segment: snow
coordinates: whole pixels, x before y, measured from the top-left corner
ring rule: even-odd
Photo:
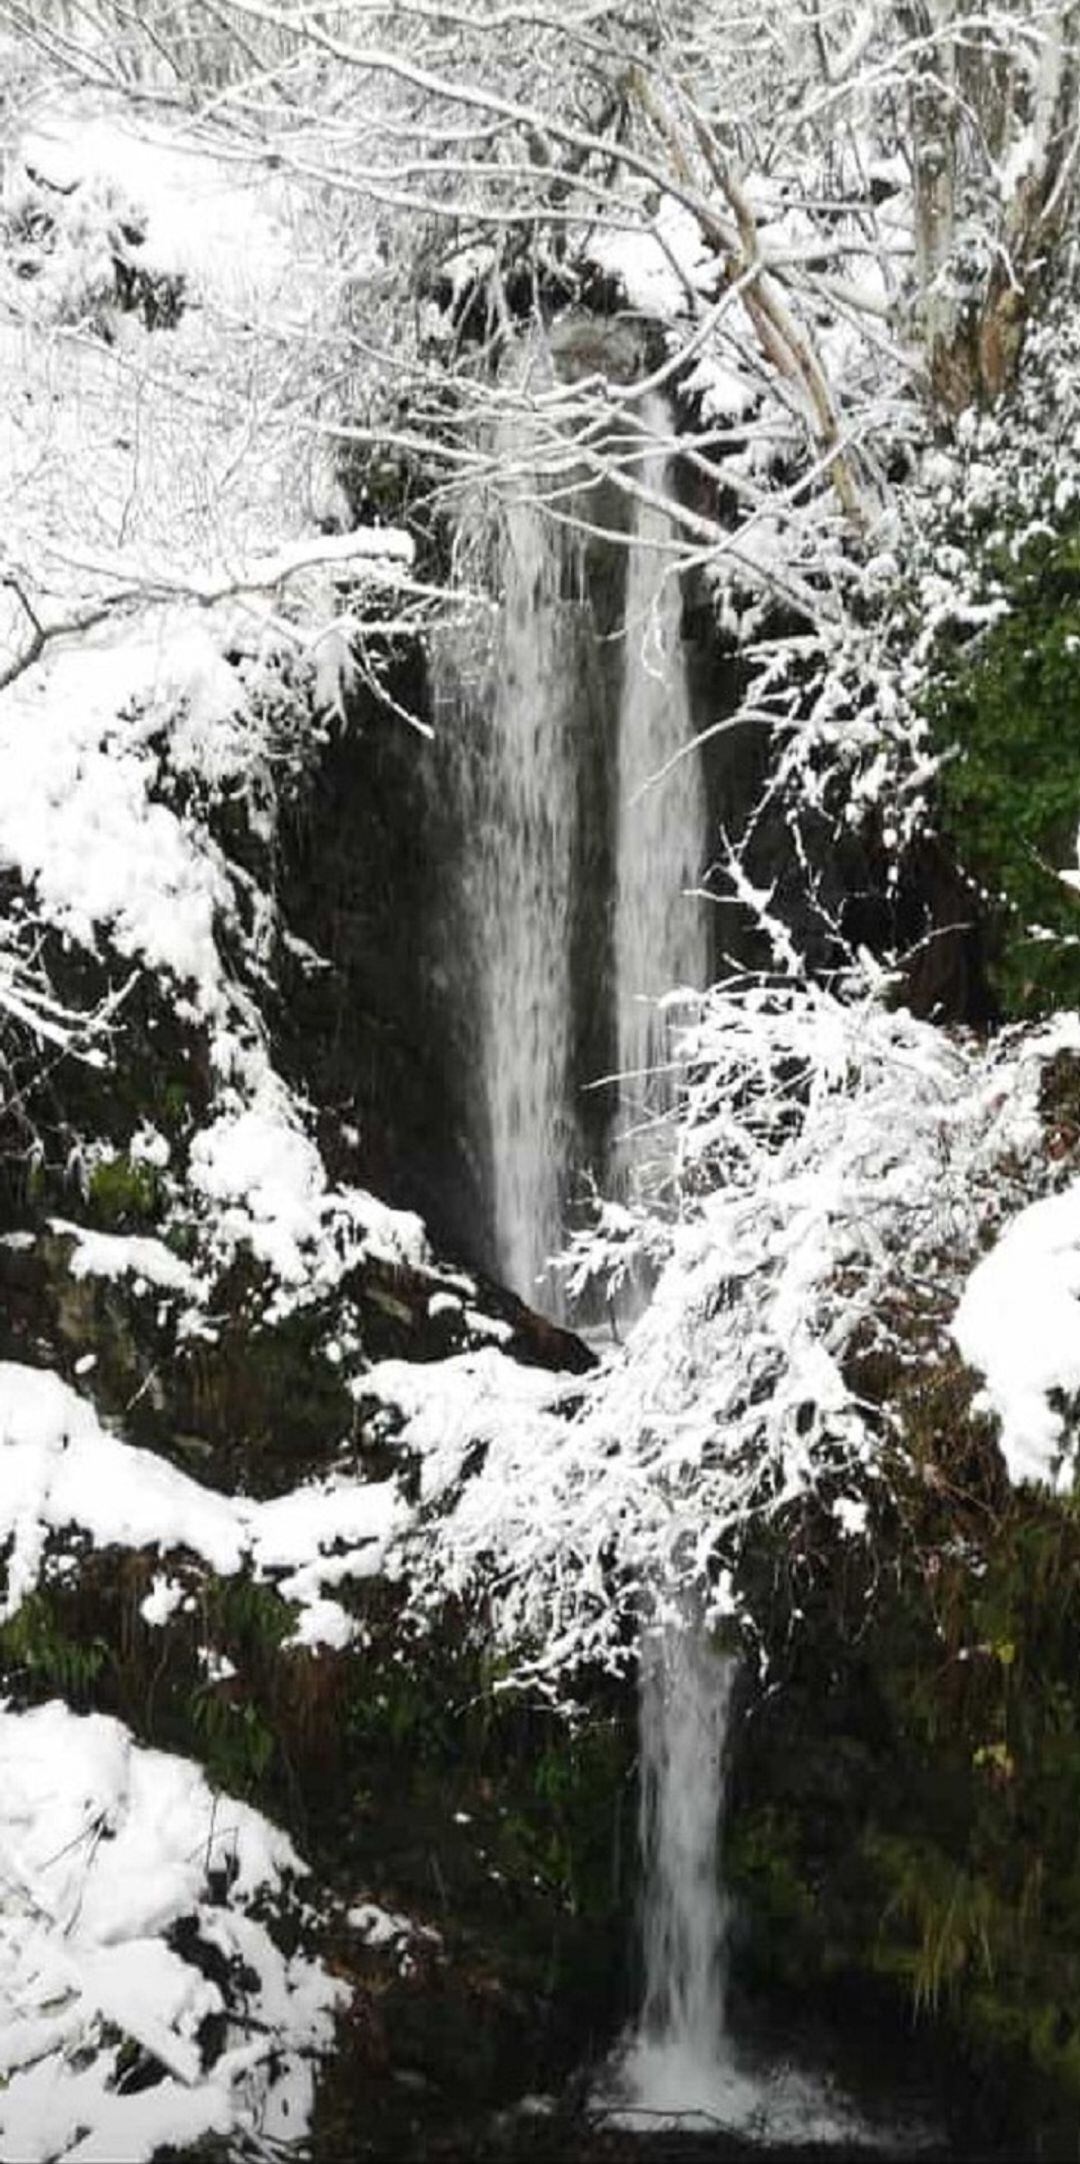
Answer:
[[[423,1267],[430,1255],[421,1221],[355,1189],[330,1190],[317,1146],[304,1131],[303,1113],[273,1069],[250,1001],[235,986],[217,945],[219,931],[237,932],[237,903],[229,868],[206,829],[158,801],[161,731],[167,732],[171,757],[210,783],[257,771],[264,750],[240,674],[223,661],[215,636],[188,612],[171,610],[148,628],[85,641],[27,672],[0,698],[0,864],[16,868],[48,921],[93,953],[103,931],[120,956],[175,983],[191,1001],[191,1018],[209,1026],[211,1065],[217,1081],[216,1109],[192,1143],[187,1169],[187,1195],[214,1220],[208,1259],[223,1268],[243,1243],[296,1295],[331,1286],[367,1252]],[[200,1276],[157,1242],[125,1242],[82,1235],[72,1264],[76,1275],[135,1274],[200,1304]],[[132,1139],[133,1158],[161,1166],[170,1156],[166,1139],[143,1123]]]
[[[833,1506],[832,1515],[848,1538],[858,1538],[865,1532],[868,1518],[868,1507],[865,1501],[845,1496],[837,1499]]]
[[[304,1868],[287,1838],[249,1806],[213,1794],[199,1769],[186,1760],[138,1747],[119,1722],[97,1715],[80,1717],[56,1701],[25,1713],[0,1712],[0,2065],[0,2156],[49,2164],[60,2158],[142,2164],[167,2145],[185,2146],[206,2132],[252,2137],[280,2124],[284,2105],[290,2137],[302,2137],[311,2100],[310,2058],[332,2044],[334,2016],[348,1993],[317,1964],[299,1954],[285,1960],[263,1922],[246,1913],[252,1902],[280,1899],[284,1881]],[[165,1934],[182,1919],[191,1919],[203,1941],[247,1962],[252,1976],[241,2004],[170,1944]],[[123,2087],[133,2051],[156,2075],[133,2093]],[[229,1858],[231,1881],[225,1908],[210,1882],[224,1855]],[[220,2039],[204,2027],[207,2016],[225,2016]],[[260,2035],[256,2052],[248,2042],[252,2024]]]
[[[464,1319],[467,1328],[471,1336],[504,1344],[514,1336],[513,1327],[507,1320],[486,1315],[476,1308],[471,1306],[464,1310]]]
[[[362,1902],[349,1909],[346,1920],[350,1926],[362,1936],[366,1944],[373,1947],[390,1943],[397,1939],[411,1934],[413,1927],[411,1919],[404,1915],[388,1911],[373,1902]]]
[[[156,1573],[150,1591],[139,1604],[139,1611],[145,1622],[151,1627],[157,1627],[166,1623],[184,1601],[185,1590],[182,1584],[163,1573]]]
[[[169,1164],[171,1148],[167,1138],[150,1123],[144,1121],[132,1136],[129,1146],[129,1154],[133,1163],[145,1163],[161,1171]]]
[[[139,1451],[104,1430],[93,1408],[53,1373],[0,1362],[0,1446],[4,1475],[0,1497],[0,1527],[12,1543],[3,1615],[12,1616],[38,1581],[48,1532],[78,1526],[100,1547],[115,1543],[138,1547],[158,1542],[167,1547],[188,1547],[224,1575],[238,1571],[244,1550],[243,1528],[234,1502],[204,1489],[152,1452]]]
[[[232,890],[219,851],[150,794],[158,763],[146,738],[179,700],[206,697],[227,715],[237,703],[238,687],[204,630],[160,624],[156,635],[95,642],[88,638],[17,680],[0,701],[0,859],[34,888],[49,920],[91,951],[103,927],[119,953],[193,986],[201,1011],[211,1010],[220,998],[220,968],[214,938],[215,918],[233,916]],[[141,726],[129,717],[136,706],[147,718]]]
[[[1035,1084],[1046,1046],[980,1049],[865,998],[783,986],[798,960],[789,939],[771,985],[714,995],[689,1043],[671,1216],[612,1205],[567,1264],[582,1282],[657,1278],[653,1302],[628,1340],[585,1382],[518,1366],[500,1350],[513,1331],[437,1282],[427,1312],[459,1314],[481,1348],[428,1366],[386,1360],[350,1385],[418,1466],[419,1504],[406,1506],[398,1482],[328,1477],[267,1503],[219,1494],[120,1437],[57,1375],[0,1363],[0,1537],[9,1543],[4,1616],[15,1614],[67,1540],[142,1548],[270,1581],[299,1610],[286,1646],[341,1652],[356,1640],[346,1582],[407,1569],[416,1607],[487,1592],[494,1635],[552,1677],[586,1657],[629,1659],[647,1587],[690,1583],[723,1613],[742,1529],[828,1478],[837,1539],[864,1537],[882,1427],[849,1388],[847,1357],[893,1306],[931,1294],[997,1418],[1011,1477],[1070,1487],[1067,1418],[1049,1397],[1080,1392],[1080,1186],[1034,1200],[1041,1143]],[[168,1173],[165,1238],[93,1233],[57,1217],[75,1279],[129,1279],[189,1304],[182,1328],[207,1324],[213,1276],[246,1247],[273,1277],[265,1320],[335,1293],[366,1256],[425,1270],[431,1257],[420,1220],[328,1181],[308,1109],[275,1071],[254,990],[277,928],[271,896],[246,886],[258,932],[244,935],[237,872],[198,815],[161,801],[168,770],[191,784],[176,800],[263,790],[262,839],[272,840],[273,744],[260,730],[257,689],[268,625],[306,655],[313,704],[339,710],[353,652],[347,620],[319,621],[354,571],[375,588],[409,583],[413,545],[400,529],[313,535],[314,487],[287,383],[309,334],[289,189],[165,129],[70,105],[42,114],[21,150],[54,178],[117,182],[148,211],[147,262],[184,271],[193,306],[164,344],[126,324],[111,355],[28,320],[0,326],[7,399],[0,436],[21,576],[23,500],[35,490],[26,556],[51,603],[129,582],[138,599],[126,620],[57,645],[0,696],[0,869],[17,871],[45,922],[95,956],[153,977],[206,1040],[213,1103],[187,1148],[142,1123],[129,1157]],[[0,2150],[13,2156],[141,2157],[204,2134],[299,2132],[334,1990],[315,1967],[280,1957],[242,1903],[294,1865],[263,1820],[212,1799],[197,1769],[138,1750],[117,1726],[46,1709],[0,1717],[0,1984],[14,2011],[0,2039],[13,2080],[0,2094]],[[1005,604],[975,587],[961,547],[936,545],[959,502],[992,520],[1016,493],[1024,435],[992,415],[959,426],[954,454],[930,452],[906,510],[883,520],[861,590],[853,554],[831,544],[829,484],[798,385],[769,359],[692,213],[629,182],[623,230],[597,219],[590,257],[671,340],[669,373],[728,438],[724,474],[743,507],[740,533],[715,539],[717,594],[745,633],[743,588],[840,609],[851,590],[870,596],[868,634],[827,652],[817,708],[811,661],[762,713],[815,750],[842,741],[849,813],[882,801],[895,839],[930,770],[914,710],[942,626],[990,624]],[[778,178],[748,180],[774,277],[802,260],[806,283],[785,287],[842,391],[869,369],[863,312],[884,326],[907,236],[877,232],[878,256],[835,242],[851,307],[829,306],[834,227],[787,204]],[[196,1914],[205,1940],[256,1970],[247,2026],[204,2068],[199,2031],[220,1993],[160,1935],[180,1915]],[[889,351],[856,411],[869,486],[918,425],[900,411],[904,361]],[[2,953],[0,1005],[58,1045],[69,1026]],[[875,627],[901,572],[912,577],[920,635],[876,669]],[[156,1571],[139,1614],[161,1630],[193,1597],[172,1565]],[[154,2058],[163,2079],[128,2095],[111,2029]],[[406,1935],[408,1922],[365,1902],[348,1919],[371,1944]],[[211,1864],[237,1861],[232,1911],[208,1905]],[[1022,136],[1000,167],[1006,194],[1024,165]],[[217,384],[229,312],[245,329]],[[907,560],[914,529],[934,502],[924,555]],[[167,1244],[179,1228],[197,1237],[197,1265]],[[846,706],[844,664],[874,703]],[[210,1680],[235,1673],[218,1648],[205,1646]],[[491,256],[459,257],[459,293]],[[743,882],[737,898],[764,918],[770,900]],[[203,399],[207,425],[190,460],[191,413]],[[1020,507],[1036,531],[1041,480]],[[862,10],[851,34],[853,53],[875,15]],[[356,1344],[343,1321],[332,1357]]]
[[[261,1504],[239,1504],[251,1529],[252,1553],[260,1573],[286,1569],[291,1574],[282,1579],[280,1589],[287,1598],[308,1601],[317,1583],[338,1582],[346,1576],[368,1577],[380,1571],[388,1548],[407,1516],[395,1483],[331,1478]]]
[[[986,1378],[982,1403],[998,1417],[1002,1447],[1011,1479],[1045,1484],[1068,1494],[1076,1476],[1072,1454],[1066,1451],[1067,1425],[1062,1412],[1049,1403],[1048,1392],[1060,1392],[1069,1400],[1080,1390],[1080,1182],[1037,1202],[1018,1213],[969,1277],[953,1323],[953,1334],[963,1358]]]
[[[331,1290],[368,1254],[424,1269],[430,1262],[430,1250],[422,1221],[412,1213],[393,1210],[360,1188],[329,1188],[319,1149],[304,1130],[301,1111],[258,1040],[246,1042],[225,1027],[218,1032],[210,1057],[220,1077],[219,1112],[196,1134],[189,1153],[188,1182],[191,1194],[210,1208],[207,1223],[212,1255],[222,1267],[242,1244],[272,1271],[281,1288],[267,1310],[270,1319],[287,1312],[296,1299]]]
[[[462,1307],[461,1298],[455,1294],[440,1290],[431,1294],[427,1304],[427,1313],[430,1318],[435,1318],[440,1314],[446,1313],[460,1315]]]
[[[220,1236],[232,1229],[249,1243],[254,1253],[285,1280],[302,1281],[306,1274],[305,1249],[319,1240],[326,1178],[315,1144],[294,1125],[282,1091],[273,1087],[274,1077],[266,1076],[255,1103],[234,1113],[224,1113],[196,1136],[190,1153],[189,1176],[193,1189],[216,1205],[215,1222]]]
[[[301,1647],[316,1651],[323,1647],[337,1651],[345,1650],[358,1637],[357,1623],[339,1603],[329,1598],[315,1598],[304,1608],[294,1632],[282,1642],[284,1648]]]
[[[453,1494],[468,1459],[481,1445],[518,1466],[524,1458],[537,1465],[561,1431],[552,1414],[569,1392],[568,1378],[535,1368],[518,1365],[493,1348],[488,1347],[429,1364],[387,1359],[358,1377],[352,1387],[357,1399],[374,1399],[399,1411],[405,1420],[400,1440],[421,1454],[421,1500],[427,1504]],[[468,1489],[462,1507],[468,1508]]]
[[[629,226],[624,230],[600,229],[589,240],[589,255],[600,271],[620,281],[629,307],[660,319],[677,318],[688,310],[688,294],[715,269],[715,259],[703,240],[699,223],[689,210],[666,198],[654,220],[639,227]]]
[[[187,1550],[221,1575],[234,1575],[247,1565],[260,1577],[277,1577],[283,1597],[313,1611],[310,1621],[299,1621],[299,1643],[344,1643],[346,1634],[336,1604],[322,1601],[322,1585],[378,1572],[407,1515],[394,1484],[330,1478],[265,1503],[208,1489],[157,1455],[122,1441],[102,1426],[93,1407],[53,1373],[6,1362],[0,1364],[0,1537],[10,1541],[6,1596],[0,1615],[11,1617],[38,1583],[50,1534],[82,1533],[95,1545]],[[151,1623],[163,1623],[178,1603],[159,1577],[148,1597]]]
[[[848,1382],[848,1350],[878,1342],[909,1360],[904,1315],[941,1346],[988,1227],[1027,1203],[1045,1172],[1045,1137],[1037,1104],[1044,1061],[1078,1041],[1075,1019],[980,1046],[883,1004],[873,971],[860,990],[736,980],[706,996],[680,1044],[686,1073],[679,1133],[680,1214],[663,1220],[645,1202],[604,1209],[596,1235],[581,1233],[568,1252],[569,1289],[625,1284],[640,1265],[656,1280],[651,1300],[627,1338],[585,1379],[521,1368],[493,1345],[426,1366],[385,1360],[353,1383],[356,1398],[384,1407],[380,1435],[418,1460],[418,1504],[391,1551],[419,1618],[438,1616],[445,1595],[483,1594],[490,1628],[518,1679],[553,1689],[583,1660],[626,1665],[642,1623],[644,1588],[652,1601],[693,1597],[717,1623],[732,1610],[732,1573],[748,1529],[827,1482],[838,1539],[865,1535],[891,1413],[864,1402]],[[775,1083],[782,1074],[803,1076],[806,1096]]]
[[[89,1277],[114,1278],[130,1275],[162,1290],[175,1291],[196,1302],[203,1296],[202,1284],[195,1270],[159,1239],[145,1236],[104,1234],[60,1218],[49,1219],[49,1231],[71,1237],[75,1243],[69,1266],[71,1274],[77,1281]]]
[[[21,156],[60,187],[99,177],[118,186],[145,213],[152,236],[154,265],[185,274],[201,294],[237,307],[268,306],[289,278],[294,254],[285,193],[268,188],[265,174],[216,160],[180,131],[69,101],[42,113],[18,145]]]
[[[408,1976],[416,1972],[418,1952],[430,1954],[442,1947],[441,1934],[432,1927],[420,1924],[407,1915],[387,1910],[373,1901],[365,1900],[354,1905],[346,1912],[346,1921],[369,1948],[392,1949],[399,1975]]]
[[[238,1674],[236,1665],[229,1656],[208,1645],[201,1645],[196,1648],[196,1656],[204,1671],[207,1682],[212,1686],[228,1682]]]

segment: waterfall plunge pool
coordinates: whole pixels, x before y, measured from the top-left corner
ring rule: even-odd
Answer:
[[[937,2144],[927,2124],[872,2124],[834,2083],[736,2044],[727,2018],[730,1907],[723,1889],[722,1854],[727,1752],[737,1666],[734,1655],[718,1650],[692,1618],[677,1611],[644,1636],[640,1670],[640,1845],[642,1868],[641,1919],[643,1990],[640,2014],[598,2084],[595,2101],[606,2125],[639,2135],[735,2136],[759,2153],[826,2151],[833,2156],[930,2154]]]

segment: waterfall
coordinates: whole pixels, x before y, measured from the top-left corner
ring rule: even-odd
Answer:
[[[476,1106],[466,1146],[484,1202],[483,1260],[509,1287],[534,1304],[559,1307],[543,1273],[563,1243],[575,1182],[592,1160],[606,1180],[627,1189],[665,1155],[661,1124],[673,1101],[666,994],[704,986],[710,973],[707,906],[697,893],[707,846],[705,780],[691,715],[671,514],[670,417],[661,398],[640,398],[616,450],[636,484],[619,508],[558,472],[556,516],[524,442],[515,447],[516,490],[479,506],[497,571],[487,633],[450,632],[430,650],[440,746],[436,783],[453,843],[449,868],[437,866],[439,939],[431,979],[453,990],[451,1033]],[[725,1764],[735,1667],[663,1587],[651,1595],[669,1614],[643,1632],[640,1681],[643,1998],[640,2017],[611,2071],[610,2115],[640,2127],[640,2114],[812,2142],[851,2139],[857,2123],[785,2066],[757,2070],[735,2051],[725,2016],[728,1909],[721,1878]],[[587,1101],[603,1109],[587,1131],[586,1092],[604,1073],[619,1086]]]
[[[532,506],[514,505],[508,510],[504,548],[504,595],[487,790],[488,817],[470,845],[478,849],[475,934],[483,950],[481,1022],[482,1085],[488,1120],[495,1267],[501,1279],[526,1299],[539,1301],[538,1280],[561,1243],[565,1190],[572,1148],[570,912],[573,887],[577,788],[572,730],[574,629],[562,591],[567,540]]]
[[[700,988],[709,976],[706,905],[686,896],[698,884],[707,847],[701,755],[687,752],[693,735],[681,633],[682,598],[671,538],[668,410],[658,396],[644,398],[619,441],[617,457],[629,458],[636,491],[622,499],[613,483],[586,479],[547,509],[542,479],[528,480],[528,443],[516,447],[517,481],[498,503],[493,555],[498,587],[497,617],[486,643],[451,638],[433,646],[436,704],[450,736],[438,782],[459,812],[460,856],[440,967],[469,1003],[459,1036],[475,1066],[481,1110],[472,1139],[486,1201],[485,1261],[498,1277],[531,1303],[558,1309],[558,1295],[544,1271],[565,1240],[569,1207],[587,1169],[624,1187],[649,1147],[648,1125],[671,1101],[667,1084],[668,1026],[656,1003],[677,984]],[[628,1079],[600,1095],[592,1086],[615,1070]]]
[[[706,831],[705,783],[699,754],[688,752],[694,736],[682,642],[682,595],[670,554],[671,520],[662,503],[671,485],[663,442],[669,422],[663,402],[656,396],[644,400],[640,418],[645,437],[654,442],[641,464],[626,585],[623,676],[618,735],[618,793],[614,946],[618,1065],[621,1078],[615,1164],[624,1171],[648,1152],[648,1124],[671,1106],[669,1027],[656,1002],[677,987],[704,988],[709,968],[708,930],[703,901],[687,897],[701,879]]]
[[[643,2036],[675,2052],[689,2067],[714,2065],[723,2028],[726,1913],[719,1886],[719,1845],[723,1787],[723,1760],[734,1667],[732,1658],[717,1655],[702,1637],[676,1626],[650,1635],[643,1648],[640,1680],[642,1761],[640,1834],[644,1871],[643,1938],[644,1965]]]
[[[736,2046],[728,2028],[725,2003],[729,1913],[721,1879],[727,1745],[736,1661],[715,1648],[689,1615],[677,1611],[642,1637],[639,1684],[643,1992],[639,2019],[620,2050],[600,2098],[613,2122],[634,2126],[676,2123],[689,2129],[722,2128],[777,2146],[834,2146],[863,2151],[894,2144],[896,2129],[874,2130],[827,2081],[803,2074],[781,2059],[762,2062]],[[925,2146],[923,2131],[911,2124],[905,2134],[912,2155]]]
[[[680,1617],[644,1637],[640,1671],[640,1838],[643,1870],[642,1935],[644,1982],[641,2017],[623,2062],[623,2081],[631,2101],[650,2111],[725,2116],[731,2054],[725,2027],[727,1908],[721,1891],[720,1866],[725,1751],[735,1663]]]

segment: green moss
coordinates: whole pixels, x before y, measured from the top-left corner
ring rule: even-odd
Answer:
[[[182,1134],[191,1123],[191,1092],[189,1083],[181,1080],[171,1080],[164,1085],[160,1098],[160,1122],[166,1132],[172,1134]]]
[[[120,1155],[96,1164],[90,1176],[88,1202],[93,1219],[103,1229],[109,1231],[127,1231],[136,1230],[155,1223],[162,1207],[161,1183],[157,1171],[148,1164]]]
[[[1075,863],[1080,807],[1080,535],[1068,532],[1029,543],[1015,560],[1003,550],[987,566],[1008,603],[1008,613],[980,638],[975,648],[943,657],[928,707],[936,746],[947,758],[939,791],[942,823],[964,867],[987,892],[997,919],[997,956],[991,973],[1005,1014],[1023,1016],[1080,1003],[1080,899],[1057,875]]]

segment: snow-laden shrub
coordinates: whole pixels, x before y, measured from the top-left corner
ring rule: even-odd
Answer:
[[[335,2013],[348,1994],[313,1958],[278,1948],[273,1923],[298,1905],[290,1888],[305,1870],[288,1839],[252,1808],[212,1791],[199,1768],[185,1759],[138,1747],[120,1722],[97,1715],[80,1718],[55,1701],[25,1713],[0,1712],[0,1989],[8,2011],[0,2047],[0,2153],[29,2160],[125,2158],[131,2164],[208,2136],[298,2139],[304,2134],[313,2101],[313,2061],[332,2045]]]
[[[7,273],[17,281],[20,312],[28,311],[39,325],[85,325],[110,338],[115,314],[134,310],[150,329],[175,324],[183,307],[183,279],[167,266],[156,265],[147,243],[147,221],[142,210],[113,179],[94,173],[70,188],[51,184],[24,170],[7,190],[0,217]]]
[[[843,988],[750,979],[714,989],[682,1043],[682,1102],[669,1208],[602,1210],[594,1233],[578,1235],[567,1258],[572,1291],[609,1272],[623,1279],[640,1251],[659,1276],[652,1302],[627,1341],[586,1384],[518,1370],[492,1350],[423,1370],[385,1362],[357,1386],[397,1411],[399,1437],[420,1459],[420,1512],[401,1549],[418,1608],[435,1610],[446,1594],[483,1594],[489,1626],[523,1672],[555,1680],[586,1660],[619,1666],[632,1656],[643,1617],[690,1598],[715,1624],[739,1611],[739,1564],[758,1526],[815,1499],[834,1516],[838,1538],[859,1531],[884,1475],[883,1448],[898,1430],[888,1407],[859,1393],[855,1367],[875,1345],[934,1361],[987,1231],[1041,1181],[1038,1074],[1063,1033],[1004,1040],[990,1051],[889,1007],[874,984]]]

